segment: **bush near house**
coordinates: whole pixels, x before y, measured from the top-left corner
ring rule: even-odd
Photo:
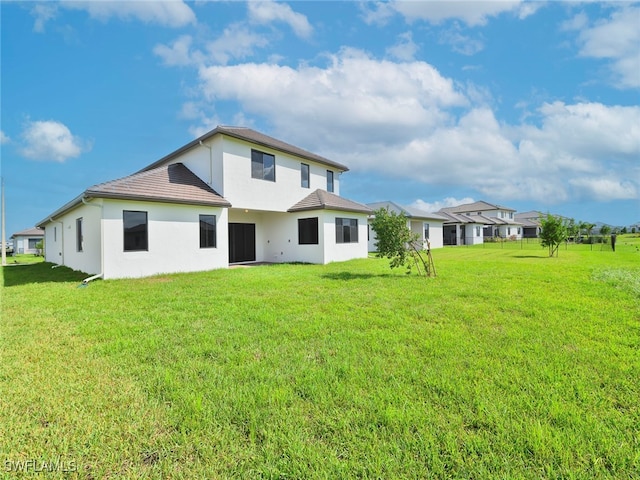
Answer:
[[[5,468],[17,469],[20,461],[61,462],[72,478],[634,478],[640,470],[640,330],[640,253],[630,249],[604,254],[571,249],[552,259],[539,246],[533,251],[485,249],[478,247],[434,250],[440,276],[426,279],[389,269],[387,259],[364,259],[326,265],[279,265],[117,281],[97,281],[78,289],[85,274],[45,264],[3,268],[0,386],[0,435]]]

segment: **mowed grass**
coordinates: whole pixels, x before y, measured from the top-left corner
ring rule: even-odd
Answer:
[[[439,249],[433,252],[438,278],[426,279],[389,269],[387,260],[373,258],[327,265],[276,265],[130,280],[97,281],[78,289],[83,274],[45,264],[3,268],[0,381],[0,442],[5,473],[19,461],[60,462],[69,469],[48,475],[87,478],[634,478],[640,475],[640,257],[634,248],[623,251],[560,251],[559,258],[547,258],[546,250],[486,249],[480,247]]]

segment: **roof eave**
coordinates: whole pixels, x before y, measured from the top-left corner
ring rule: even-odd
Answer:
[[[227,208],[231,207],[231,203],[225,200],[215,201],[201,201],[197,200],[181,199],[162,197],[150,197],[142,195],[97,192],[88,190],[86,193],[86,198],[100,198],[120,200],[145,201],[156,203],[165,203],[189,205],[227,207]]]

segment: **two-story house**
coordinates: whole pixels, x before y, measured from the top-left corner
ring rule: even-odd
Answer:
[[[445,243],[450,245],[483,243],[485,238],[522,239],[522,224],[515,219],[515,210],[508,207],[493,204],[482,201],[451,207],[442,208],[438,213],[448,216],[449,220],[445,224]],[[447,238],[452,240],[447,242]]]
[[[208,270],[246,262],[302,262],[322,264],[367,256],[367,218],[371,211],[367,206],[339,197],[341,174],[349,170],[346,166],[248,128],[219,126],[132,175],[93,186],[37,224],[45,230],[46,260],[107,279],[150,276],[154,274]]]

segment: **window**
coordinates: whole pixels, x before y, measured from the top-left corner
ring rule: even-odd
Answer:
[[[54,242],[57,242],[57,227],[54,227]]]
[[[36,249],[37,247],[37,245],[40,240],[35,238],[29,238],[28,241],[28,248],[31,249]]]
[[[301,163],[301,187],[305,188],[309,188],[310,187],[309,166],[308,164]]]
[[[481,227],[477,226],[475,227],[476,231],[476,237],[480,237],[481,233]]]
[[[298,231],[299,243],[300,245],[309,244],[318,244],[318,217],[308,218],[298,219]]]
[[[336,243],[358,243],[358,223],[357,219],[340,218],[336,218],[335,222],[336,226]]]
[[[274,155],[269,154],[255,150],[251,151],[252,162],[251,166],[252,174],[252,178],[261,179],[271,181],[275,181],[275,159]]]
[[[517,234],[520,235],[521,233],[521,229],[519,226],[517,229]]]
[[[429,239],[429,225],[428,223],[424,223],[424,239],[427,240]]]
[[[508,227],[508,231],[507,234],[510,235],[511,235],[511,227]]]
[[[334,192],[334,172],[329,170],[327,170],[327,192]]]
[[[139,211],[123,211],[124,241],[124,251],[148,251],[148,231],[147,212]]]
[[[82,229],[83,223],[83,217],[76,219],[76,239],[77,251],[82,253],[83,249],[83,233]]]
[[[513,219],[513,212],[509,212],[509,218],[512,219]]]
[[[216,215],[199,215],[200,241],[200,248],[216,248]]]

